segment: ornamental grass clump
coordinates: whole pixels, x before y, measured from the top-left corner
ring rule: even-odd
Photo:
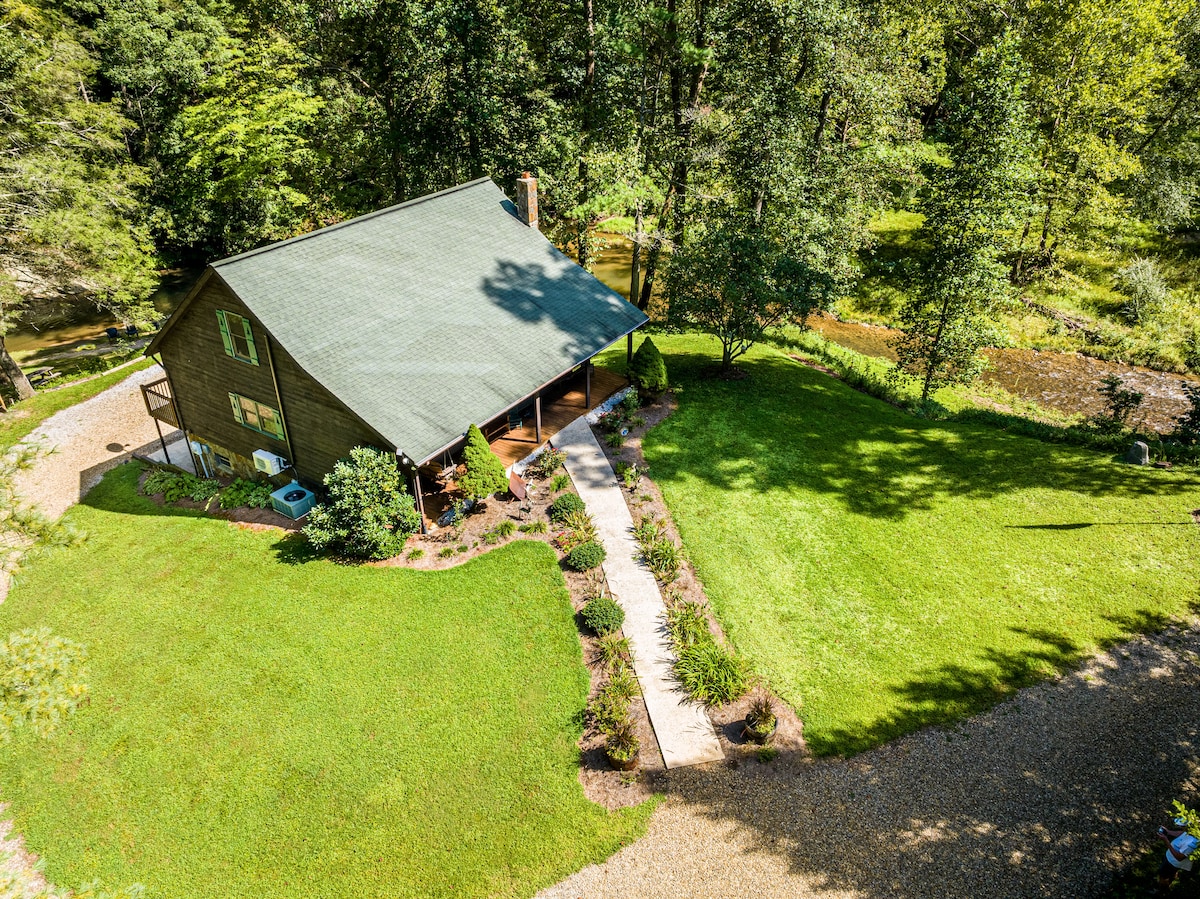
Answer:
[[[673,583],[678,576],[682,561],[682,550],[672,540],[666,537],[661,537],[642,547],[640,556],[643,562],[659,581],[665,584]]]
[[[755,742],[764,743],[775,731],[777,724],[777,716],[770,698],[765,692],[761,692],[753,699],[745,717],[745,725],[746,735]]]
[[[611,598],[604,595],[590,600],[583,608],[582,615],[584,622],[592,631],[601,636],[618,631],[623,625],[625,614],[621,606]]]
[[[597,568],[603,563],[606,557],[606,551],[600,543],[593,541],[589,541],[578,544],[566,554],[565,562],[568,567],[575,571],[582,572]]]
[[[399,555],[407,538],[420,527],[420,517],[404,485],[393,455],[365,447],[355,447],[346,459],[339,460],[324,480],[329,499],[313,508],[302,531],[312,546],[319,551],[329,550],[351,558],[380,560]]]
[[[718,644],[712,638],[708,641],[677,649],[678,659],[675,665],[675,672],[686,692],[694,699],[706,705],[721,706],[737,699],[745,693],[748,687],[748,673],[745,663],[728,649]]]
[[[600,635],[596,642],[597,659],[604,670],[611,674],[627,669],[632,663],[632,650],[628,638],[615,631]]]

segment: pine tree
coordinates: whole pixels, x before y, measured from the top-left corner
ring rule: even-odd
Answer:
[[[459,488],[466,497],[472,499],[481,499],[507,487],[508,482],[503,463],[491,449],[477,425],[471,424],[468,430],[464,455],[466,472],[458,481]]]

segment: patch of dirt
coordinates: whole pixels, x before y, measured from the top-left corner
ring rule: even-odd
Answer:
[[[642,447],[645,434],[677,410],[677,400],[670,390],[657,400],[645,406],[636,413],[645,423],[631,428],[621,447],[612,447],[601,428],[593,426],[593,432],[614,468],[620,463],[636,465],[643,474],[635,486],[622,492],[635,524],[647,515],[661,522],[666,536],[682,547],[682,540],[661,492],[652,479],[653,472],[646,461]],[[757,756],[761,747],[743,736],[744,717],[754,696],[752,691],[739,700],[722,707],[709,707],[707,711],[716,731],[728,763],[736,767],[740,760]],[[728,644],[728,640],[712,611],[703,585],[690,562],[685,557],[676,580],[667,586],[660,585],[664,598],[695,602],[706,608],[709,626],[719,642]],[[779,723],[777,733],[770,739],[770,745],[781,751],[798,753],[805,758],[808,754],[804,741],[802,721],[790,705],[775,697],[773,702]],[[828,371],[815,363],[814,368]]]

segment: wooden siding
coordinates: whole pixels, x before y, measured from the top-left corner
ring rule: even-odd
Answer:
[[[318,485],[327,472],[356,445],[371,445],[394,452],[394,448],[358,419],[341,402],[302,371],[289,354],[273,340],[267,353],[268,335],[246,307],[214,273],[165,336],[159,348],[184,424],[193,436],[246,459],[258,448],[291,458],[301,479]],[[290,454],[286,443],[245,427],[234,420],[228,396],[231,391],[280,411],[293,448]],[[250,320],[258,357],[257,366],[238,360],[225,353],[216,313],[219,309],[236,313]],[[269,361],[273,358],[276,371],[282,405],[277,399]]]

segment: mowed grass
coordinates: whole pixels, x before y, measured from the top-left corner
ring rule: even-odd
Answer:
[[[656,337],[673,382],[681,386],[679,410],[644,440],[652,478],[660,485],[719,617],[734,642],[781,695],[801,711],[809,744],[819,754],[856,752],[917,728],[969,715],[1131,633],[1154,629],[1195,604],[1200,565],[1200,529],[1189,514],[1200,506],[1200,477],[1194,469],[1166,471],[1130,467],[1090,451],[1042,443],[984,427],[919,420],[761,346],[742,362],[749,378],[731,382],[704,376],[720,352],[709,337]]]
[[[92,701],[48,742],[23,736],[0,749],[0,795],[52,881],[68,887],[98,879],[109,888],[143,882],[149,897],[524,897],[589,863],[600,860],[642,833],[650,805],[612,814],[585,800],[578,780],[577,741],[588,683],[569,600],[554,554],[544,543],[516,542],[458,568],[436,573],[339,565],[306,558],[293,543],[194,514],[160,509],[134,492],[138,468],[127,465],[111,473],[68,518],[91,536],[82,547],[51,551],[27,568],[0,612],[0,633],[42,624],[88,646]]]

